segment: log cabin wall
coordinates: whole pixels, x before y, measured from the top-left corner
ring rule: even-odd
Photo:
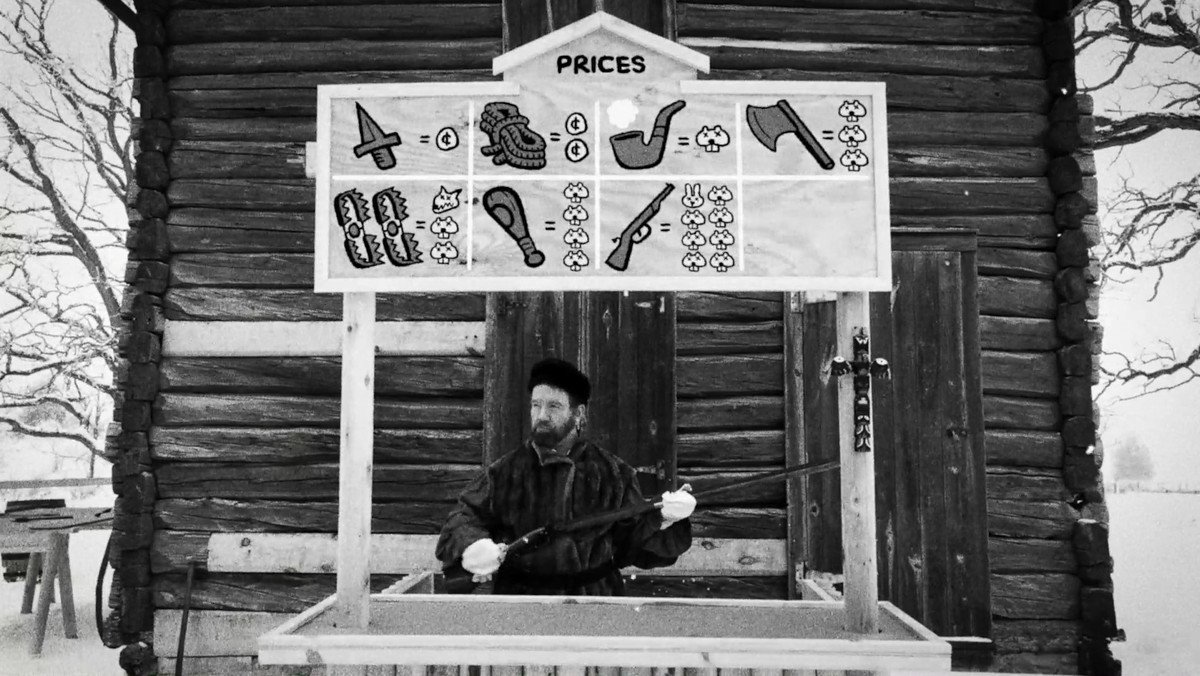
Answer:
[[[187,563],[203,565],[209,535],[218,532],[333,532],[336,528],[337,350],[304,355],[237,356],[224,350],[219,329],[260,331],[265,345],[297,331],[320,332],[340,320],[340,297],[311,293],[313,189],[303,170],[303,143],[315,137],[315,85],[323,83],[489,79],[492,57],[566,22],[582,3],[544,3],[524,21],[498,2],[355,4],[290,0],[138,0],[137,92],[141,110],[137,211],[130,238],[127,359],[113,486],[119,496],[112,562],[120,574],[109,604],[120,611],[119,630],[126,643],[151,639],[155,616],[177,624]],[[1089,110],[1074,97],[1066,3],[1031,0],[814,0],[791,2],[670,2],[643,17],[625,16],[655,3],[622,3],[618,14],[648,27],[659,22],[685,45],[711,55],[714,78],[883,80],[888,84],[893,223],[897,228],[972,229],[978,233],[977,267],[993,629],[1000,668],[1071,672],[1103,661],[1111,602],[1103,509],[1088,448],[1095,431],[1088,390],[1095,294],[1087,268],[1096,192],[1090,156],[1083,149]],[[800,360],[812,374],[827,361],[819,333],[795,341],[797,328],[829,324],[832,305],[773,294],[678,294],[676,301],[677,476],[697,484],[782,465],[796,447],[783,413],[804,391],[806,437],[817,447],[828,406],[787,380],[784,365]],[[390,506],[375,516],[376,533],[435,533],[454,493],[477,464],[486,422],[480,405],[488,378],[481,349],[494,300],[476,296],[380,296],[379,321],[418,320],[456,329],[454,340],[418,350],[396,350],[378,358],[376,501]],[[704,537],[791,539],[801,518],[815,527],[802,545],[815,571],[837,556],[836,511],[802,514],[802,500],[836,504],[836,492],[812,482],[735,498],[696,514],[697,533]],[[206,573],[195,582],[192,608],[233,611],[248,626],[263,626],[318,601],[333,589],[333,575]],[[634,592],[706,594],[779,597],[790,593],[786,575],[707,579],[645,578]]]

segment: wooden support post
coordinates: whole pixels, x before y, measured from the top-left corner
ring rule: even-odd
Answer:
[[[851,377],[838,378],[838,394],[840,457],[844,594],[848,630],[869,635],[877,634],[879,624],[876,540],[874,453],[855,451],[854,412],[854,383]],[[861,328],[870,332],[868,294],[857,293],[839,293],[837,305],[837,330],[838,354],[849,360],[854,356],[853,335]]]
[[[374,410],[375,294],[371,292],[356,292],[343,295],[343,323],[338,543],[337,556],[337,588],[335,617],[338,627],[366,628],[369,624],[370,542],[372,502],[373,417]]]

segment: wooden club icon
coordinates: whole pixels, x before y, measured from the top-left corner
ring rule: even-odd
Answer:
[[[545,256],[536,246],[530,235],[523,204],[518,193],[508,186],[497,186],[487,191],[482,197],[482,205],[488,214],[518,243],[523,253],[525,266],[535,269],[544,262]]]

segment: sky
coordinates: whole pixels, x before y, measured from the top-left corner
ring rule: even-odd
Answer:
[[[1156,348],[1157,341],[1165,339],[1181,353],[1188,353],[1200,339],[1200,252],[1196,252],[1169,266],[1155,298],[1149,275],[1132,284],[1107,284],[1101,297],[1100,319],[1104,328],[1103,349],[1133,355]],[[1151,450],[1158,480],[1200,487],[1200,463],[1195,462],[1195,440],[1200,438],[1200,417],[1197,405],[1200,400],[1200,379],[1178,388],[1121,402],[1117,396],[1129,396],[1141,388],[1127,388],[1101,396],[1101,435],[1107,447],[1130,435],[1140,438]],[[1149,189],[1156,189],[1200,174],[1200,132],[1164,132],[1131,147],[1098,151],[1095,155],[1100,196],[1114,193],[1125,179]],[[1151,109],[1162,102],[1144,82],[1161,80],[1164,75],[1195,81],[1200,77],[1200,57],[1178,59],[1178,52],[1143,50],[1138,60],[1112,88],[1092,94],[1097,114],[1117,115]],[[1080,57],[1076,67],[1083,82],[1094,82],[1110,72],[1105,55],[1097,49]]]

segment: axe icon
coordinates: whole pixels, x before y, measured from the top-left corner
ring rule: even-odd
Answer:
[[[795,133],[808,151],[823,169],[830,170],[835,167],[835,162],[786,100],[779,100],[776,104],[769,106],[759,106],[747,105],[746,112],[747,125],[757,140],[768,149],[775,153],[778,139],[785,134]]]

